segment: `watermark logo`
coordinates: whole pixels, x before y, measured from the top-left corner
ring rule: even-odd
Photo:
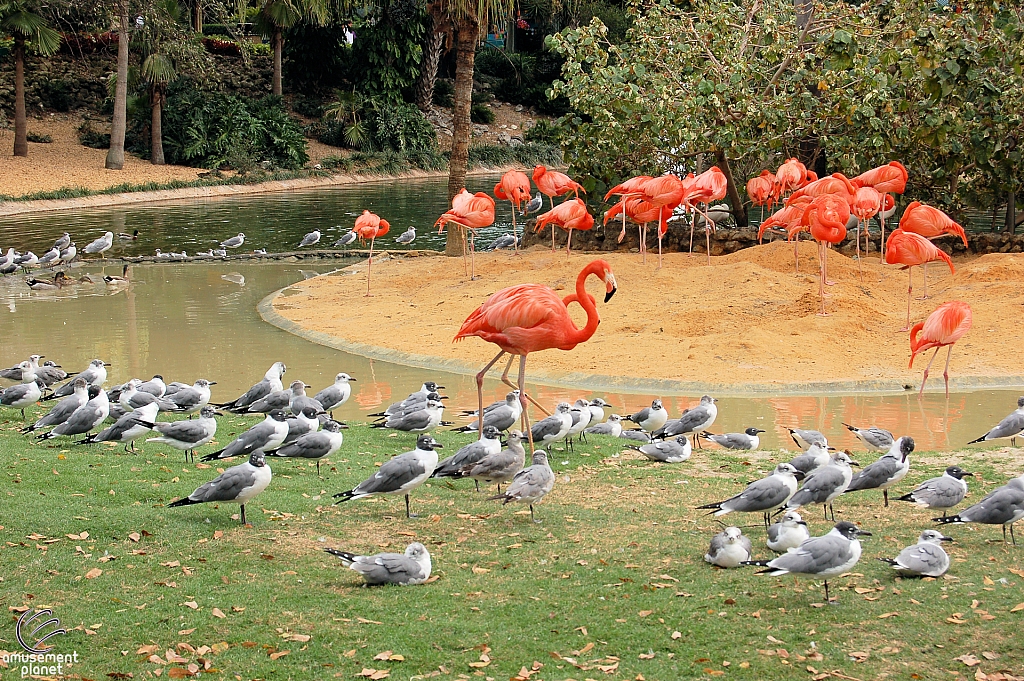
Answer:
[[[58,635],[66,635],[66,630],[60,627],[60,622],[49,609],[42,609],[29,616],[32,611],[27,609],[18,619],[16,630],[16,637],[19,643],[26,652],[37,654],[43,654],[53,646],[45,645],[48,640]],[[26,635],[25,630],[43,616],[50,617],[36,625],[34,629]],[[49,631],[43,631],[52,624],[53,629]]]
[[[55,637],[64,635],[68,632],[61,627],[59,619],[55,617],[50,609],[27,610],[18,618],[15,633],[17,640],[24,651],[0,653],[0,667],[20,666],[21,678],[45,676],[65,676],[65,667],[69,667],[79,662],[77,650],[70,653],[55,653],[49,641]]]

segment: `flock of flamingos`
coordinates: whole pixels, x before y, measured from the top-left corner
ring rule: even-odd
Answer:
[[[819,245],[819,278],[820,316],[827,316],[826,297],[828,248],[842,243],[855,225],[859,261],[861,227],[877,215],[882,231],[881,261],[909,270],[907,329],[910,333],[911,367],[917,354],[936,349],[924,373],[921,392],[940,348],[948,346],[944,375],[947,397],[949,363],[952,347],[972,325],[971,307],[963,301],[950,301],[938,307],[925,321],[910,328],[912,268],[942,259],[955,274],[951,257],[932,243],[932,239],[949,235],[961,238],[967,246],[965,229],[940,210],[914,200],[905,210],[896,229],[885,239],[885,219],[895,213],[895,202],[890,194],[903,194],[909,177],[903,164],[894,161],[851,178],[839,173],[819,178],[794,157],[784,162],[774,173],[766,169],[747,183],[747,194],[755,206],[781,207],[760,225],[759,240],[770,227],[786,230],[788,240],[798,239],[801,232],[808,231]],[[512,355],[501,379],[512,387],[507,375],[516,356],[520,358],[518,387],[526,414],[525,363],[528,353],[553,348],[568,350],[589,339],[597,329],[599,318],[593,297],[586,293],[584,281],[593,274],[606,285],[606,302],[615,291],[615,278],[608,263],[600,259],[589,264],[578,276],[575,292],[561,300],[549,287],[527,283],[497,291],[466,319],[455,340],[474,335],[499,346],[501,352],[477,375],[481,410],[483,375],[506,354]],[[619,198],[605,214],[604,223],[621,215],[620,243],[625,236],[627,217],[638,226],[641,254],[646,260],[646,225],[656,221],[661,265],[661,242],[673,215],[691,216],[691,249],[697,214],[704,216],[706,239],[715,227],[707,208],[727,195],[727,180],[721,169],[714,167],[700,174],[633,177],[610,189],[604,199]],[[549,197],[551,209],[536,218],[537,233],[552,225],[552,251],[556,224],[568,232],[566,251],[570,254],[572,230],[591,230],[595,221],[579,194],[583,187],[564,174],[536,165],[532,179],[540,193]],[[471,195],[465,188],[452,199],[452,207],[435,221],[440,233],[450,222],[469,232],[471,260],[474,252],[472,232],[495,222],[495,199],[483,191]],[[494,197],[512,202],[514,230],[516,212],[531,200],[531,181],[523,171],[511,170],[494,186]],[[388,232],[388,222],[365,210],[356,221],[354,230],[360,238],[371,242],[371,260],[374,239]],[[571,302],[578,302],[587,313],[587,325],[577,329],[566,310]],[[553,198],[572,193],[572,197],[555,206]]]

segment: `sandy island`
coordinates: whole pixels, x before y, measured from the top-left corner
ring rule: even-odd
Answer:
[[[801,242],[800,274],[793,274],[793,245],[777,242],[714,258],[709,268],[703,255],[667,254],[659,271],[656,253],[643,266],[638,254],[605,254],[618,277],[618,294],[607,304],[597,303],[602,322],[593,338],[570,352],[553,350],[531,355],[527,373],[536,381],[561,385],[586,384],[595,389],[632,388],[672,395],[705,389],[731,393],[812,392],[832,390],[903,390],[905,385],[919,386],[925,361],[908,370],[909,334],[900,332],[906,317],[907,272],[868,259],[859,278],[857,260],[830,253],[831,299],[829,317],[818,317],[816,245]],[[538,282],[567,293],[574,288],[576,275],[595,256],[576,252],[568,262],[565,253],[534,246],[518,258],[503,252],[477,254],[477,281],[468,281],[461,260],[442,257],[394,258],[374,262],[372,298],[365,298],[366,262],[337,273],[298,283],[262,307],[265,318],[312,340],[405,364],[467,373],[477,370],[495,354],[497,347],[476,338],[453,345],[452,339],[465,317],[494,291],[520,282]],[[951,387],[1006,386],[1024,384],[1019,328],[1024,302],[1024,255],[992,254],[958,262],[954,277],[942,263],[929,265],[929,300],[913,300],[912,323],[920,321],[940,303],[958,298],[973,307],[974,327],[953,349]],[[928,389],[942,389],[942,351]],[[920,268],[915,269],[915,297],[922,293]],[[575,304],[573,316],[582,327],[585,316]],[[589,286],[596,295],[601,285],[594,279]]]

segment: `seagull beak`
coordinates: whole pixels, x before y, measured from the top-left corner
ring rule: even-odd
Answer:
[[[338,422],[337,422],[340,428],[343,429],[348,429],[349,427],[346,423]]]
[[[860,467],[861,465],[859,462],[855,461],[850,461],[850,465]]]
[[[436,390],[446,389],[445,388],[445,386],[444,386],[439,385],[435,386]]]
[[[962,474],[963,476],[967,476],[976,477],[974,473],[972,472],[963,472]]]
[[[797,522],[798,525],[802,525],[806,527],[808,525],[806,521],[805,521],[802,520]]]
[[[441,400],[446,400],[450,398],[447,396],[439,396],[438,399]]]
[[[214,410],[214,414],[219,416],[223,416],[226,414],[223,412],[218,410]]]
[[[943,536],[939,538],[941,542],[954,542],[954,538],[947,536]]]
[[[211,385],[215,385],[218,383],[215,381],[209,381],[208,384]]]
[[[104,361],[103,366],[107,367],[112,366],[111,363],[105,362]]]
[[[347,380],[349,380],[349,382],[355,382],[358,380],[356,379],[351,377]]]
[[[872,536],[872,533],[868,531],[857,528],[855,531],[857,535],[864,536]]]
[[[797,470],[794,474],[794,477],[799,481],[803,480],[806,476],[806,474],[801,471]]]

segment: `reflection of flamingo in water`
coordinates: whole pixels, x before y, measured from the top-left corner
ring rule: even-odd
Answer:
[[[439,235],[444,229],[445,225],[449,222],[455,223],[464,229],[470,229],[470,247],[472,266],[471,280],[475,278],[475,229],[488,226],[494,223],[495,217],[495,204],[493,199],[485,193],[481,192],[471,195],[465,188],[452,199],[452,208],[440,216],[434,225],[439,227]],[[465,232],[463,232],[464,250],[465,256]]]
[[[946,397],[949,396],[948,372],[952,347],[972,326],[972,312],[970,306],[962,301],[951,301],[941,305],[927,317],[925,321],[914,325],[910,332],[910,343],[912,354],[910,360],[909,368],[912,368],[916,355],[934,347],[935,351],[925,370],[919,394],[923,396],[923,391],[931,366],[940,348],[948,345],[946,365],[943,373]]]
[[[602,260],[595,260],[585,267],[577,277],[575,299],[587,313],[587,324],[581,329],[576,327],[569,315],[566,303],[551,288],[538,284],[522,284],[503,289],[493,294],[465,320],[454,341],[475,335],[499,346],[501,350],[476,376],[478,399],[478,413],[483,413],[483,380],[487,371],[507,353],[520,357],[518,387],[507,379],[512,357],[506,367],[501,379],[507,386],[519,388],[524,432],[531,433],[526,399],[540,407],[525,391],[525,367],[527,355],[531,352],[554,348],[569,350],[592,337],[600,322],[594,299],[586,292],[585,283],[590,275],[598,276],[606,285],[605,303],[611,298],[616,289],[615,277],[608,263]],[[530,435],[531,450],[534,441]]]
[[[886,244],[885,262],[889,264],[901,264],[908,272],[908,298],[906,327],[899,331],[906,331],[910,329],[910,311],[912,295],[912,267],[936,260],[944,260],[949,266],[951,274],[955,274],[955,269],[949,255],[935,246],[932,242],[918,234],[898,229],[892,232]]]
[[[905,210],[899,224],[899,229],[909,232],[913,232],[931,240],[944,236],[957,236],[961,238],[966,249],[968,245],[967,238],[963,227],[954,221],[942,211],[914,200]],[[924,291],[922,299],[928,299],[927,284],[927,262],[922,267],[924,283]]]
[[[356,219],[353,230],[361,241],[370,240],[370,254],[367,263],[368,267],[367,272],[367,291],[366,296],[370,298],[370,272],[372,265],[373,248],[375,239],[384,235],[389,231],[389,223],[375,214],[365,209],[362,214]]]
[[[531,190],[530,179],[523,172],[516,170],[510,170],[503,175],[501,179],[494,187],[494,194],[497,199],[510,201],[513,207],[512,214],[513,234],[516,238],[514,243],[516,255],[518,253],[518,237],[516,219],[516,211],[522,210],[522,203],[531,201]]]
[[[355,400],[357,401],[361,408],[368,410],[374,408],[391,401],[392,391],[389,383],[381,383],[376,381],[375,372],[375,363],[373,359],[369,360],[370,377],[370,381],[364,384],[355,396]]]

